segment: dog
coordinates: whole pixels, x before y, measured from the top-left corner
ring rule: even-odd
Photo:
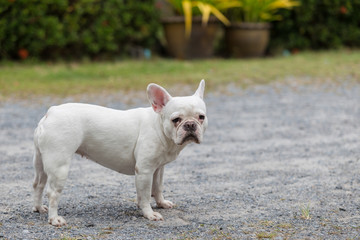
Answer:
[[[142,211],[144,217],[154,221],[163,220],[162,215],[152,210],[150,202],[153,196],[159,208],[171,208],[175,205],[171,201],[165,200],[163,194],[163,181],[164,165],[174,161],[184,147],[189,143],[194,142],[200,144],[203,140],[203,135],[208,124],[208,120],[206,116],[206,106],[203,98],[206,81],[202,80],[193,96],[173,97],[161,86],[152,83],[147,86],[147,94],[151,107],[145,108],[138,108],[122,111],[89,104],[71,103],[50,107],[46,114],[39,122],[34,134],[34,142],[35,148],[34,159],[35,177],[33,185],[33,211],[43,213],[48,212],[48,220],[51,225],[58,226],[66,225],[65,219],[58,215],[58,203],[68,175],[71,160],[74,154],[78,154],[120,173],[134,175],[137,194],[137,205]],[[46,183],[49,207],[42,205],[42,196]]]

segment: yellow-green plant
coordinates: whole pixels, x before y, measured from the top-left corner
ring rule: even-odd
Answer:
[[[234,20],[240,21],[251,22],[267,22],[277,20],[282,20],[281,15],[277,14],[279,9],[290,9],[301,4],[299,1],[291,0],[237,0],[238,6],[233,9],[230,14]]]
[[[307,220],[311,220],[310,212],[310,208],[309,205],[302,205],[301,207],[300,205],[301,218]]]
[[[192,24],[192,16],[198,14],[202,14],[202,21],[203,25],[206,25],[208,21],[211,14],[212,14],[223,23],[226,25],[230,25],[229,20],[225,17],[221,11],[234,7],[240,6],[239,1],[235,0],[168,0],[178,13],[183,14],[185,19],[185,32],[187,37],[189,37],[191,32]]]

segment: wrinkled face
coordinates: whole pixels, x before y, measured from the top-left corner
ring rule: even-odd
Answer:
[[[200,98],[196,96],[189,96],[187,97],[174,97],[167,103],[162,112],[162,116],[164,131],[165,135],[169,138],[173,140],[175,144],[180,145],[185,145],[191,142],[201,143],[203,139],[203,134],[206,128],[208,123],[206,115],[206,107],[204,101]]]

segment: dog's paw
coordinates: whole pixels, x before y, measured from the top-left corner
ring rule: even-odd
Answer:
[[[157,202],[157,206],[160,208],[168,209],[171,208],[172,208],[176,205],[170,201],[166,200],[163,201],[158,203]]]
[[[151,212],[153,213],[145,214],[143,215],[150,220],[155,221],[160,221],[164,220],[161,214],[157,212]]]
[[[45,213],[49,212],[48,211],[48,207],[44,205],[40,206],[34,206],[33,208],[33,212],[39,212],[40,214]]]
[[[64,218],[60,216],[57,216],[49,219],[49,223],[54,226],[59,227],[63,226],[67,224]]]

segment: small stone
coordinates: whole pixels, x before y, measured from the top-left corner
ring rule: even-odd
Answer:
[[[29,234],[30,233],[29,230],[23,230],[24,235],[25,234]]]

